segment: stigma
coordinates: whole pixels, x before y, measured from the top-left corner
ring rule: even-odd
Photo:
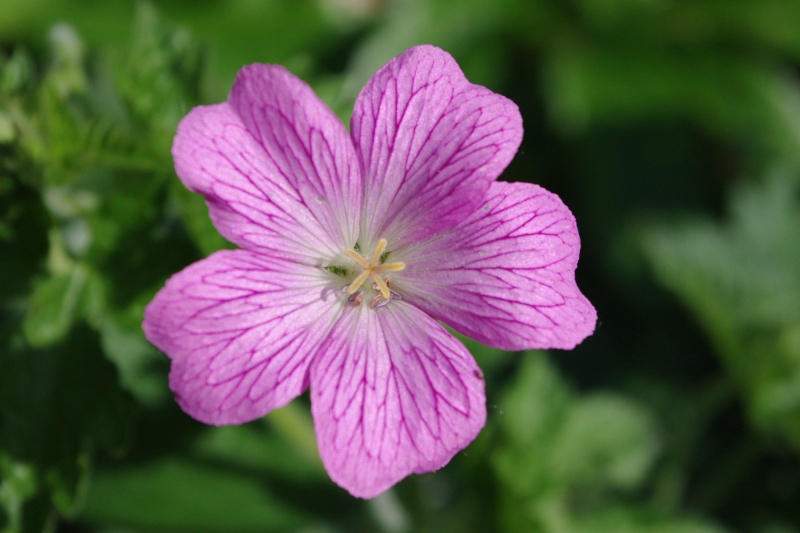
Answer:
[[[387,240],[382,237],[378,242],[371,255],[367,258],[363,256],[356,250],[346,250],[345,254],[357,264],[362,270],[350,284],[346,288],[346,292],[352,296],[360,293],[362,285],[369,279],[373,281],[373,286],[380,294],[384,302],[388,303],[393,296],[394,291],[390,290],[388,283],[388,277],[384,279],[384,273],[402,271],[406,266],[404,262],[382,262],[385,257],[385,253],[387,244]],[[379,301],[371,307],[377,307],[383,302]]]

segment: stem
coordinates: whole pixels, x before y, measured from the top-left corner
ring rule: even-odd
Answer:
[[[298,450],[301,455],[321,468],[322,464],[319,454],[312,419],[306,410],[300,407],[293,401],[284,407],[272,411],[265,419],[269,424]]]

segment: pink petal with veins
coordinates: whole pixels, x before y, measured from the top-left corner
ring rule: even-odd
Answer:
[[[307,369],[313,356],[325,338],[334,316],[332,308],[342,305],[326,289],[326,284],[316,271],[245,251],[219,251],[188,267],[172,277],[145,310],[144,330],[148,339],[171,358],[170,386],[183,410],[200,421],[216,425],[242,423],[262,416],[271,410],[283,406],[304,391],[308,384]]]
[[[337,244],[352,246],[358,235],[363,185],[359,162],[350,137],[341,121],[315,94],[307,84],[280,66],[253,64],[242,69],[238,74],[229,99],[230,103],[263,150],[265,157],[265,173],[281,176],[296,193],[324,231],[339,233],[332,236]]]
[[[557,196],[533,184],[496,182],[491,187],[482,207],[455,229],[439,238],[428,241],[409,251],[408,267],[403,273],[401,291],[405,289],[408,300],[460,332],[488,345],[508,350],[558,348],[571,349],[594,331],[597,316],[594,308],[578,289],[574,276],[580,248],[580,241],[574,217]]]
[[[452,57],[434,46],[418,46],[393,59],[374,75],[358,96],[351,122],[351,130],[357,151],[361,154],[365,175],[366,201],[363,217],[369,243],[385,236],[395,248],[457,225],[477,207],[490,185],[511,161],[521,141],[522,123],[518,108],[513,102],[482,87],[469,83]]]
[[[172,149],[177,173],[187,187],[206,196],[211,217],[221,234],[242,248],[265,251],[298,261],[312,263],[321,256],[333,256],[343,247],[356,241],[362,192],[359,169],[352,143],[342,124],[316,97],[306,84],[277,66],[252,65],[240,71],[228,103],[194,108],[180,123]]]
[[[378,311],[361,308],[350,308],[333,331],[310,370],[312,408],[321,456],[331,478],[355,496],[369,498],[375,496],[411,473],[424,473],[443,467],[458,452],[473,440],[485,423],[486,414],[483,376],[465,347],[423,312],[402,302],[395,302]]]

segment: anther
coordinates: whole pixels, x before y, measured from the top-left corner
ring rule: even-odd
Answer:
[[[351,295],[348,297],[348,301],[354,303],[355,305],[359,305],[362,303],[363,299],[363,292],[359,290],[355,293]]]

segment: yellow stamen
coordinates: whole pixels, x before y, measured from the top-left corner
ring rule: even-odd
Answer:
[[[369,269],[370,267],[368,262],[357,252],[353,250],[346,250],[345,253],[346,255],[355,261],[364,269]]]
[[[369,262],[372,265],[378,265],[381,257],[387,245],[387,240],[383,238],[378,241],[378,242],[374,250]]]
[[[370,270],[366,269],[359,274],[347,288],[347,294],[353,294],[357,291],[370,275]]]
[[[372,272],[371,276],[376,285],[377,285],[380,292],[384,299],[390,299],[390,291],[387,285],[384,280],[380,278],[380,277],[376,272]]]
[[[379,265],[375,270],[380,272],[399,271],[404,270],[406,266],[404,262],[394,262],[392,263],[387,263]]]
[[[403,270],[406,266],[404,262],[394,262],[381,264],[380,261],[387,247],[387,240],[382,238],[378,242],[369,259],[366,259],[354,250],[346,250],[345,254],[354,261],[362,268],[362,272],[355,278],[347,288],[347,293],[351,295],[356,293],[368,278],[372,278],[376,286],[384,300],[390,299],[391,293],[387,284],[381,276],[382,273],[389,272],[394,272]]]

